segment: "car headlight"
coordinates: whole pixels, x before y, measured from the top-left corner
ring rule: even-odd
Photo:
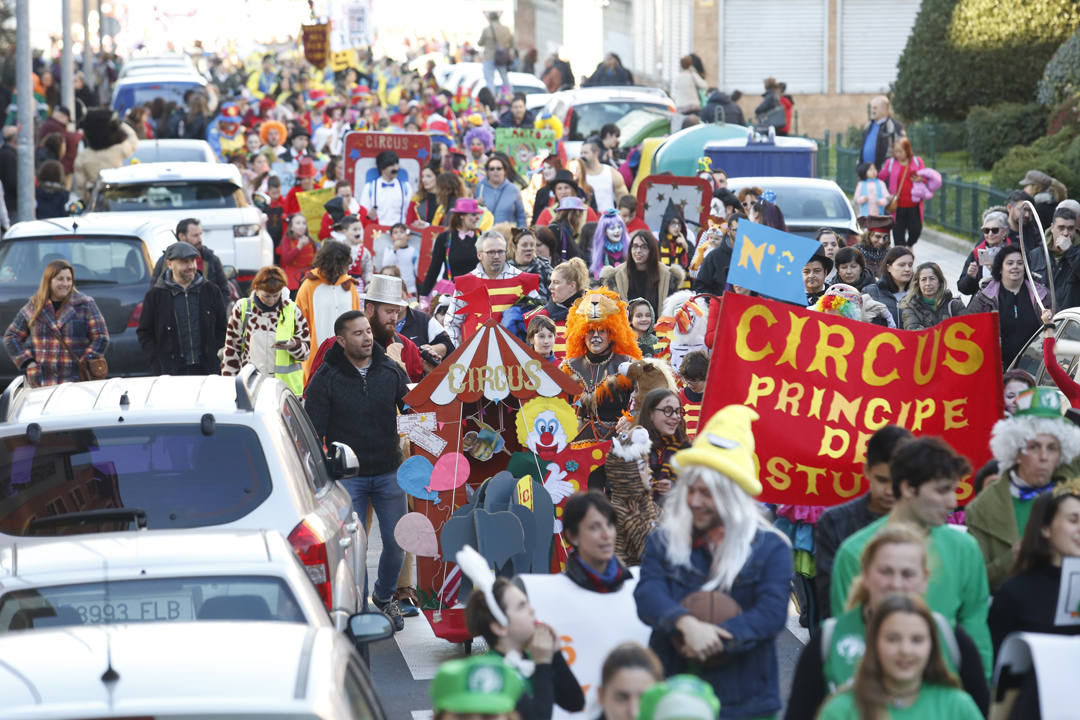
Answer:
[[[259,235],[261,228],[260,224],[243,224],[241,225],[234,225],[233,230],[234,236],[245,237],[253,237]]]

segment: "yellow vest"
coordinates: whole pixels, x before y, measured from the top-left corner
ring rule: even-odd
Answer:
[[[275,377],[283,381],[297,397],[302,396],[304,388],[302,364],[291,356],[288,351],[279,348],[275,350]],[[279,317],[275,334],[275,341],[280,343],[292,340],[295,330],[295,304],[283,304]],[[251,302],[250,298],[245,298],[241,303],[241,341],[247,343],[243,338],[246,328],[246,316]]]

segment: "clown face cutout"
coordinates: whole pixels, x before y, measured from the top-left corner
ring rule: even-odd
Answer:
[[[570,441],[578,433],[578,419],[573,407],[562,398],[548,398],[538,397],[524,403],[515,418],[516,431],[519,443],[530,451],[542,457],[550,458],[566,449]]]
[[[530,450],[538,454],[551,454],[561,452],[570,441],[558,418],[553,411],[545,411],[538,414],[534,423],[533,428],[527,436],[526,443]]]

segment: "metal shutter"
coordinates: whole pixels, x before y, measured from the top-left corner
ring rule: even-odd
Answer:
[[[723,4],[721,34],[722,50],[721,87],[729,92],[737,88],[752,96],[763,92],[762,80],[770,75],[787,84],[787,93],[821,93],[826,91],[825,66],[827,0],[721,0]]]
[[[839,66],[837,84],[840,92],[847,93],[865,92],[870,93],[885,92],[896,76],[896,63],[904,48],[920,4],[920,0],[839,0],[840,29]]]
[[[547,57],[557,52],[563,43],[563,28],[562,5],[548,0],[537,0],[533,3],[535,22],[535,39],[538,58],[536,69],[538,73],[542,73]]]

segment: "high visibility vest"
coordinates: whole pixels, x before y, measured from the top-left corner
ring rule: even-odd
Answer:
[[[302,364],[291,356],[287,350],[276,349],[274,375],[285,383],[295,395],[299,397],[303,395],[304,388]],[[292,339],[295,331],[295,304],[284,304],[280,312],[276,328],[275,342],[286,342]],[[242,347],[246,347],[246,321],[251,299],[246,297],[241,303],[241,337]]]

